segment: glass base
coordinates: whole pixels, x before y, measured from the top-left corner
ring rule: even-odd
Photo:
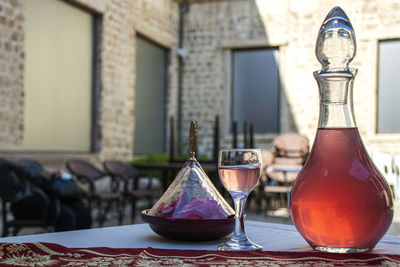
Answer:
[[[371,250],[373,248],[349,248],[343,247],[345,248],[337,247],[333,247],[315,246],[311,246],[316,250],[318,250],[323,252],[336,253],[358,253],[367,252]]]
[[[243,240],[238,240],[233,238],[227,242],[219,245],[218,248],[218,250],[225,251],[257,251],[262,250],[262,246],[258,245],[254,243],[248,239],[247,238]]]

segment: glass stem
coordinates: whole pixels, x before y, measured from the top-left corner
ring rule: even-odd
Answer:
[[[247,197],[248,196],[241,198],[236,198],[234,199],[235,213],[235,226],[233,238],[237,239],[238,240],[246,240],[247,238],[245,231],[244,225],[245,209],[245,205]]]

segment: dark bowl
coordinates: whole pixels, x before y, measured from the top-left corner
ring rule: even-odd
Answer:
[[[148,210],[143,210],[141,214],[144,222],[148,223],[153,231],[158,234],[169,239],[189,241],[204,241],[215,240],[227,236],[233,232],[235,220],[233,215],[225,219],[210,219],[206,220],[184,219],[175,219],[173,220],[161,217],[147,215]]]

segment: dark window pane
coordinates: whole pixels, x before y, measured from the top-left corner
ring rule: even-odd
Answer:
[[[135,121],[134,154],[159,153],[164,152],[164,142],[165,108],[165,86],[166,64],[167,52],[164,48],[138,36],[136,44],[136,76]]]
[[[278,49],[255,49],[253,50],[238,50],[233,52],[233,99],[232,103],[233,119],[241,125],[244,120],[254,125],[256,133],[278,133],[278,112],[279,78],[277,56],[278,58]],[[239,132],[242,132],[242,127],[239,127]]]
[[[400,104],[399,106],[400,98],[400,77],[398,69],[398,64],[400,61],[400,40],[392,40],[390,41],[383,41],[379,42],[379,72],[378,103],[378,132],[400,132]]]

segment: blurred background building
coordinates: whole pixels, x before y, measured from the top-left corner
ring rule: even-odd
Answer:
[[[400,0],[356,0],[352,1],[314,0],[189,0],[0,0],[0,152],[2,156],[31,156],[42,161],[62,163],[66,158],[77,157],[93,160],[115,159],[130,160],[136,155],[168,152],[170,129],[174,129],[181,150],[186,153],[185,144],[190,120],[198,121],[199,153],[212,156],[214,121],[219,117],[221,146],[231,146],[232,121],[238,121],[240,135],[243,121],[254,124],[256,144],[265,148],[280,133],[294,131],[303,134],[313,141],[319,114],[319,94],[312,72],[321,69],[314,52],[316,38],[322,21],[333,6],[340,5],[350,18],[357,36],[357,55],[351,66],[359,70],[354,86],[354,110],[362,138],[370,150],[393,155],[400,154],[400,76],[396,65],[400,60]]]

